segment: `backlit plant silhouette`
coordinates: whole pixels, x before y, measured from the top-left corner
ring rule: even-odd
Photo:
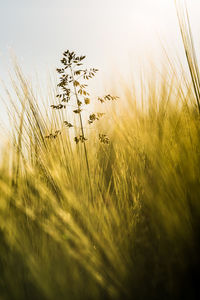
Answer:
[[[57,71],[60,75],[60,81],[58,85],[59,91],[60,91],[57,97],[60,103],[51,105],[52,108],[58,110],[62,109],[66,109],[69,102],[75,103],[76,108],[72,111],[79,116],[80,131],[79,135],[78,135],[73,138],[77,145],[79,142],[83,143],[84,150],[86,163],[88,172],[88,176],[90,177],[88,158],[87,149],[85,143],[87,139],[84,128],[83,121],[82,113],[85,106],[91,103],[90,95],[87,89],[88,85],[86,83],[89,79],[93,78],[98,70],[94,68],[86,69],[83,66],[83,61],[86,56],[77,56],[75,52],[71,52],[68,50],[63,53],[63,58],[61,59],[62,67],[57,69]],[[89,119],[87,121],[90,125],[101,118],[105,114],[101,112],[94,112],[89,115]],[[108,101],[113,101],[118,99],[118,97],[109,94],[102,97],[98,97],[97,100],[101,103]],[[99,136],[99,141],[105,144],[109,144],[109,139],[107,135],[100,133]],[[61,130],[56,130],[54,134],[50,134],[45,138],[56,138],[60,133],[61,135]],[[76,127],[72,123],[65,119],[64,124],[67,128],[71,128]]]

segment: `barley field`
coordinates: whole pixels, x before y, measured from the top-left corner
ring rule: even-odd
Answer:
[[[66,115],[65,110],[53,109],[49,106],[56,102],[57,87],[53,85],[43,103],[38,101],[38,92],[33,89],[30,82],[16,64],[12,90],[6,90],[6,99],[9,110],[10,129],[1,150],[0,177],[0,300],[16,299],[53,300],[67,299],[71,300],[134,299],[200,299],[199,281],[200,277],[200,129],[200,87],[199,66],[196,58],[188,19],[183,12],[179,10],[179,17],[189,73],[179,72],[170,60],[164,60],[165,72],[156,76],[148,76],[141,81],[139,94],[133,85],[127,85],[119,81],[118,90],[111,86],[115,95],[120,91],[119,100],[111,101],[104,106],[105,115],[86,130],[87,140],[74,141],[74,135],[78,129],[63,125]],[[104,132],[110,140],[99,141],[98,132]],[[62,127],[62,132],[54,133]]]

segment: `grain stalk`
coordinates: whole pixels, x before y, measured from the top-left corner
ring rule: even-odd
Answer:
[[[184,2],[184,7],[183,5],[178,3],[179,1],[175,0],[177,15],[183,43],[186,57],[191,77],[195,95],[198,109],[200,115],[200,76],[198,64],[195,50],[193,37],[192,33],[191,28],[186,2]]]
[[[83,124],[82,116],[80,106],[81,101],[79,100],[75,84],[74,85],[75,80],[71,66],[70,68],[71,74],[73,81],[74,92],[75,94],[78,110],[80,110],[79,115],[80,124],[81,128],[81,131],[83,138],[84,141],[86,140],[85,137],[84,129]],[[87,150],[85,142],[84,142],[83,142],[85,158],[87,168],[88,176],[90,186],[91,196],[93,200],[92,186],[91,183],[90,171],[88,157]]]

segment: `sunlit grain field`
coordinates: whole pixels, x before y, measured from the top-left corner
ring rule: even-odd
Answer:
[[[199,111],[200,87],[198,66],[191,40],[191,33],[188,29],[187,19],[180,13],[180,22],[190,75],[181,75],[168,60],[164,61],[166,71],[154,77],[143,79],[138,94],[134,88],[134,83],[129,86],[119,82],[120,99],[116,102],[105,106],[106,115],[87,132],[88,138],[86,142],[89,170],[89,177],[85,157],[83,143],[75,143],[71,132],[67,127],[54,139],[45,138],[51,130],[55,131],[65,120],[65,112],[55,112],[49,107],[56,100],[56,90],[53,85],[46,102],[39,104],[37,100],[37,94],[19,68],[15,66],[16,75],[12,90],[7,92],[10,120],[10,135],[1,150],[0,185],[0,299],[53,299],[101,299],[199,299],[200,235],[200,118]],[[109,135],[109,143],[100,143],[97,137],[99,130]]]

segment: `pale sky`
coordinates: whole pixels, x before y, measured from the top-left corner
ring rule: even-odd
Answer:
[[[20,62],[29,73],[35,69],[44,71],[48,68],[54,68],[58,63],[62,52],[68,48],[87,55],[89,62],[98,66],[102,71],[107,68],[110,61],[122,67],[124,61],[123,57],[132,57],[143,56],[147,53],[152,51],[159,50],[159,37],[166,45],[169,41],[174,44],[174,47],[178,47],[179,38],[179,34],[174,4],[174,0],[65,0],[0,0],[0,26],[1,30],[0,39],[0,78],[4,77],[6,71],[9,65],[9,48],[15,53]],[[200,0],[188,0],[188,3],[193,23],[195,23],[194,30],[200,29],[200,21],[198,24],[198,18],[200,14]]]
[[[43,78],[48,71],[54,71],[59,66],[59,62],[63,51],[68,49],[74,50],[79,54],[83,54],[87,56],[87,61],[90,66],[100,68],[101,74],[109,74],[110,67],[114,67],[124,74],[128,73],[134,64],[151,55],[155,57],[159,54],[161,48],[159,40],[171,50],[183,52],[176,14],[174,0],[60,0],[0,0],[0,78],[7,83],[8,79],[8,71],[11,66],[10,57],[10,53],[14,52],[20,64],[27,75],[32,75],[37,71]],[[200,0],[189,0],[187,1],[197,48],[200,49]]]

